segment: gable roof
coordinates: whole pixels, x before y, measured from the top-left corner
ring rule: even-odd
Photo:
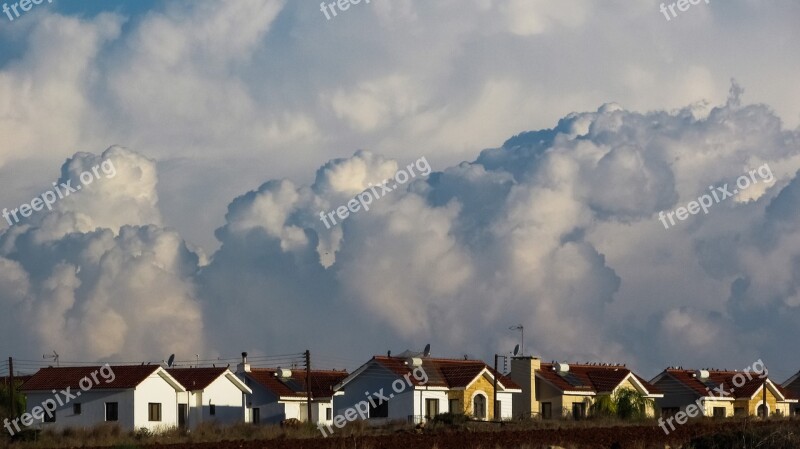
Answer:
[[[165,370],[170,374],[189,391],[197,391],[205,389],[220,377],[225,377],[244,393],[253,393],[229,368],[225,367],[215,368],[217,367],[196,367],[194,368],[173,368]]]
[[[484,362],[480,360],[451,359],[424,357],[420,357],[423,369],[428,378],[426,384],[412,376],[408,376],[408,381],[415,386],[439,387],[449,389],[459,389],[469,387],[480,375],[486,375],[492,380],[497,376],[499,388],[508,391],[521,390],[521,388],[509,378],[495,371]],[[396,378],[402,378],[414,370],[407,365],[407,357],[374,356],[371,360],[363,365],[334,388],[339,389],[361,374],[370,367],[378,366],[387,370]]]
[[[565,373],[558,373],[556,363],[541,363],[541,369],[536,371],[536,375],[561,391],[567,393],[576,393],[593,394],[610,393],[628,380],[637,385],[647,396],[662,396],[661,390],[634,373],[623,365],[569,364],[569,370]]]
[[[768,377],[763,378],[757,373],[751,373],[749,379],[744,371],[714,370],[708,370],[708,378],[702,379],[697,374],[697,370],[680,369],[668,368],[654,378],[654,382],[659,382],[663,377],[668,375],[699,396],[716,398],[725,397],[736,399],[752,399],[761,389],[764,383],[775,393],[779,400],[787,400],[792,401],[796,400],[791,392],[772,382]],[[739,376],[745,382],[741,386],[735,387],[742,382],[734,382],[734,377]],[[719,387],[729,394],[723,396]]]
[[[102,366],[60,367],[52,367],[42,368],[21,386],[21,391],[48,391],[65,389],[69,387],[76,389],[80,388],[80,382],[84,377],[91,380],[92,389],[104,390],[113,389],[132,389],[136,387],[153,374],[157,374],[178,391],[185,391],[181,384],[162,368],[158,365],[123,365],[110,367],[113,374],[112,379],[109,383],[100,373]],[[94,382],[92,376],[94,372],[98,382]]]
[[[248,377],[277,396],[291,398],[307,398],[305,382],[306,378],[306,370],[292,370],[289,378],[279,378],[276,374],[278,369],[268,368],[253,368],[248,372],[243,373]],[[331,398],[335,393],[332,387],[347,377],[348,373],[345,371],[311,370],[311,395],[313,399]]]

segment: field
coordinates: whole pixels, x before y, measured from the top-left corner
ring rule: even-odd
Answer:
[[[151,448],[192,449],[403,449],[411,448],[430,449],[535,449],[555,447],[592,449],[596,448],[643,449],[660,448],[729,449],[786,449],[800,447],[800,420],[758,421],[742,420],[718,422],[707,420],[690,423],[667,435],[653,423],[630,425],[588,422],[572,423],[507,424],[501,427],[494,424],[474,424],[453,428],[441,426],[437,428],[420,430],[402,426],[391,429],[370,429],[354,426],[341,435],[323,438],[309,428],[283,430],[275,428],[248,434],[241,429],[207,428],[191,434],[146,435],[93,432],[86,435],[70,432],[66,435],[40,435],[37,441],[11,443],[13,449],[56,447],[113,447],[118,449]]]

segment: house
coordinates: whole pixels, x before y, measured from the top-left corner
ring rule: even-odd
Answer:
[[[185,388],[163,368],[157,365],[115,366],[101,366],[67,367],[50,367],[41,369],[22,385],[21,390],[27,397],[26,415],[22,416],[22,424],[27,425],[26,420],[31,420],[34,427],[59,429],[68,428],[87,428],[103,423],[116,423],[125,431],[144,428],[155,431],[178,426],[178,393],[186,392]]]
[[[440,414],[449,412],[469,415],[482,420],[492,419],[496,405],[500,413],[500,419],[510,419],[512,415],[512,396],[522,391],[512,380],[501,375],[479,360],[446,359],[442,358],[395,356],[375,356],[334,387],[338,391],[344,391],[344,395],[334,397],[334,408],[338,414],[369,399],[369,409],[364,418],[376,422],[393,420],[424,421]],[[497,404],[493,403],[495,378],[497,382]]]
[[[175,368],[167,369],[168,373],[184,387],[186,391],[178,394],[178,427],[195,428],[204,422],[214,422],[222,424],[231,424],[245,422],[245,410],[248,395],[252,394],[252,390],[227,367],[197,367],[193,368]]]
[[[258,423],[279,423],[286,419],[296,419],[304,422],[308,420],[308,397],[306,385],[306,371],[275,368],[252,368],[247,362],[246,353],[243,353],[243,362],[237,366],[237,374],[252,391],[247,406],[246,422]],[[332,418],[332,399],[337,394],[332,387],[347,377],[347,371],[312,370],[310,374],[311,408],[311,422],[331,423]]]
[[[665,392],[665,396],[655,401],[662,417],[673,416],[680,411],[686,412],[686,407],[695,404],[702,416],[721,418],[735,416],[764,416],[764,396],[766,392],[766,411],[768,415],[776,414],[788,416],[792,405],[797,403],[786,390],[771,381],[765,374],[760,376],[758,372],[721,370],[693,370],[675,367],[665,369],[650,382]]]
[[[543,419],[566,417],[581,419],[587,415],[594,400],[601,395],[613,394],[623,388],[628,388],[636,391],[651,399],[664,397],[658,389],[623,365],[604,363],[570,364],[562,363],[542,363],[538,357],[521,356],[512,358],[510,376],[522,389],[520,400],[515,401],[514,416],[520,418],[539,416]],[[647,409],[647,416],[654,416],[654,409]]]
[[[800,398],[800,371],[782,384],[782,388],[790,394],[794,398]],[[791,407],[791,415],[796,416],[800,415],[800,403],[794,403]]]

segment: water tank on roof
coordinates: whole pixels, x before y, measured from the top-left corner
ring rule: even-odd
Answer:
[[[406,364],[410,367],[421,367],[423,362],[421,358],[416,357],[412,357],[408,359],[407,358]]]
[[[569,365],[566,363],[558,363],[557,366],[557,371],[560,373],[565,373],[569,371]]]
[[[697,378],[704,379],[708,379],[709,377],[709,371],[707,370],[701,370],[697,370],[697,371],[695,375]]]
[[[292,374],[291,370],[282,368],[278,368],[276,372],[276,376],[280,378],[290,378]]]

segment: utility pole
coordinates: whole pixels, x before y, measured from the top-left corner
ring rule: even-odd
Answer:
[[[763,390],[763,394],[762,403],[764,411],[764,416],[762,418],[767,419],[769,415],[768,407],[767,406],[767,379],[765,376],[765,378],[762,389]]]
[[[9,399],[10,405],[9,409],[11,412],[11,417],[14,418],[17,416],[16,409],[15,394],[16,388],[14,374],[13,362],[13,358],[9,356],[9,369],[10,373],[9,378],[10,382]]]
[[[494,413],[493,413],[495,421],[499,420],[499,415],[500,417],[499,411],[497,405],[498,404],[497,397],[497,388],[498,380],[497,378],[499,374],[498,371],[498,361],[499,355],[495,354],[494,359],[494,371],[493,377],[494,381],[493,390],[493,407]]]
[[[311,371],[310,350],[305,350],[306,380],[307,402],[307,422],[310,423],[312,422],[311,393]]]

